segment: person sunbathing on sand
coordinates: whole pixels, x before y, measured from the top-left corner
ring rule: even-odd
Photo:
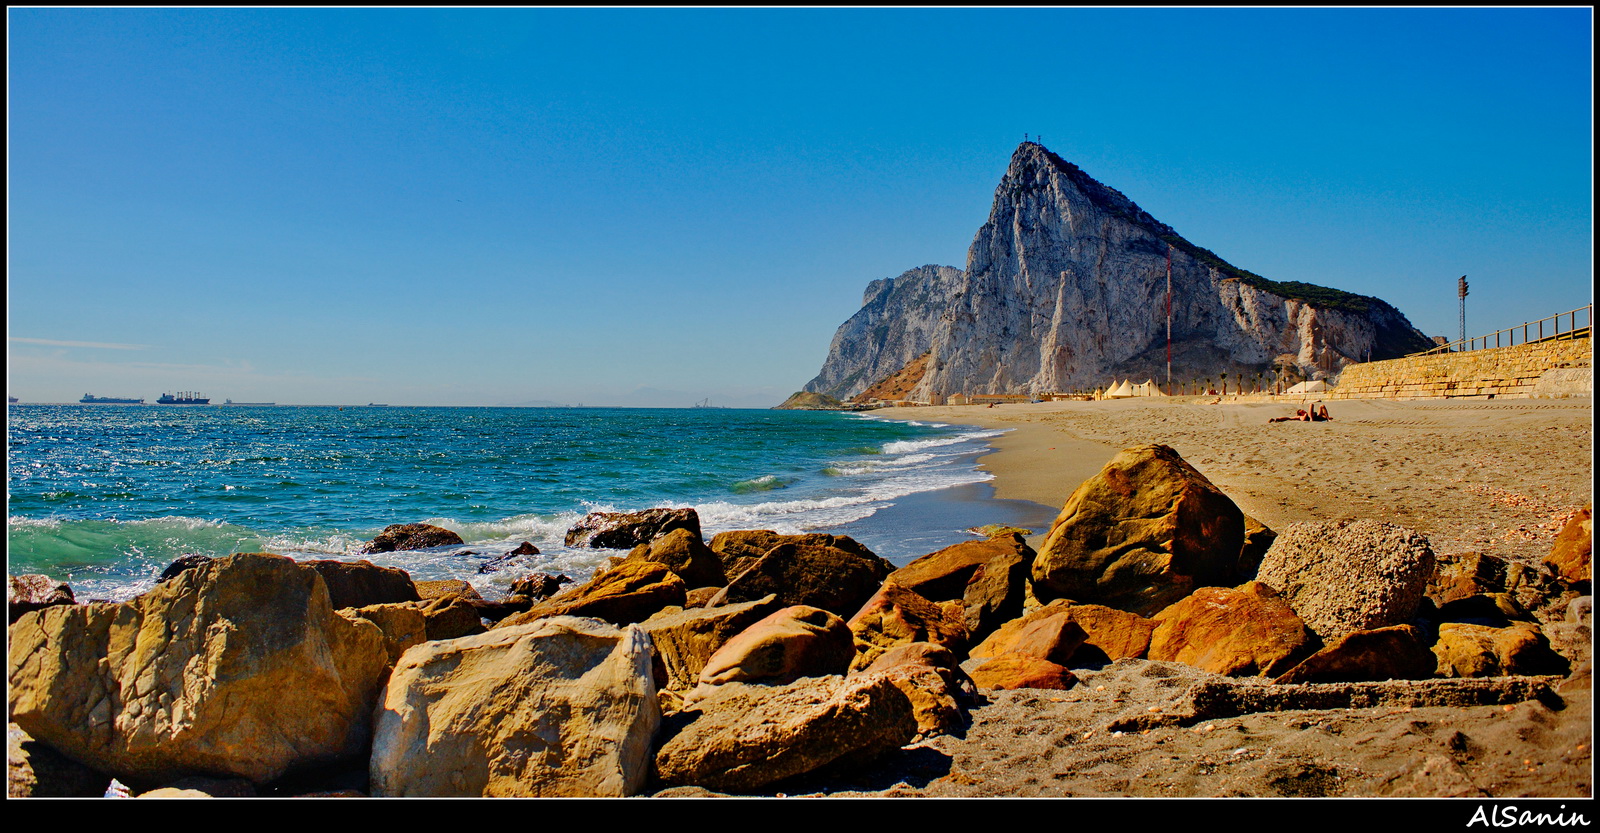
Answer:
[[[1268,419],[1269,423],[1273,423],[1285,421],[1332,421],[1325,406],[1313,406],[1308,410],[1304,409],[1297,410],[1295,416],[1274,418]]]

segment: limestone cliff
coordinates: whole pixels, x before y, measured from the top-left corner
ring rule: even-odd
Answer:
[[[821,372],[804,388],[842,398],[853,397],[929,353],[926,369],[908,398],[926,400],[934,395],[1071,391],[1105,386],[1113,376],[1166,379],[1166,258],[1171,255],[1173,380],[1215,378],[1222,371],[1239,380],[1287,363],[1310,379],[1332,375],[1349,362],[1393,357],[1432,346],[1396,309],[1379,299],[1297,282],[1274,282],[1235,267],[1178,235],[1127,199],[1037,143],[1020,145],[997,189],[989,218],[972,241],[965,271],[930,265],[869,285],[862,309],[839,329]]]

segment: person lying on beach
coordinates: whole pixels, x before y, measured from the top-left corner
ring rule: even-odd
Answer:
[[[1293,416],[1274,418],[1269,419],[1269,423],[1273,423],[1285,421],[1312,421],[1312,417],[1305,409],[1296,410],[1296,414]]]

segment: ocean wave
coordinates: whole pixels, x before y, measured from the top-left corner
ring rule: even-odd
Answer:
[[[755,493],[783,489],[795,482],[795,478],[784,478],[774,475],[766,475],[759,477],[734,483],[728,489],[737,494]]]
[[[934,448],[956,445],[976,440],[988,439],[1002,435],[1004,430],[966,432],[952,436],[916,440],[893,441],[883,445],[882,449],[885,454],[902,454]]]

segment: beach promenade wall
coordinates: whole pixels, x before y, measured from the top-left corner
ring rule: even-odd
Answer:
[[[1589,336],[1499,348],[1428,355],[1350,365],[1343,370],[1337,388],[1320,397],[1328,400],[1374,398],[1397,399],[1434,398],[1551,398],[1592,395],[1593,347]]]

